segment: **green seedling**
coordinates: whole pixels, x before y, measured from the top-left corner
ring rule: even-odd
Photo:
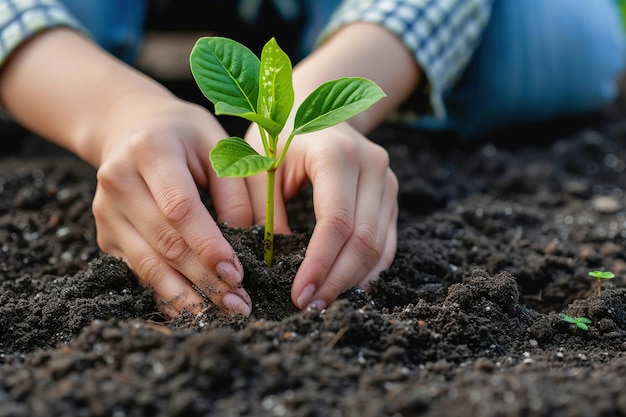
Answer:
[[[597,279],[597,295],[600,296],[601,292],[601,284],[602,280],[607,279],[611,279],[615,278],[615,276],[612,272],[608,271],[602,271],[594,270],[596,271],[592,271],[588,272],[588,275],[592,277]]]
[[[576,333],[577,329],[581,329],[586,331],[588,330],[588,326],[591,322],[591,320],[585,317],[578,317],[574,318],[564,313],[561,313],[560,315],[563,321],[573,324],[573,332]]]
[[[290,59],[273,38],[266,43],[259,58],[245,46],[231,39],[220,37],[202,37],[196,43],[190,54],[190,65],[193,76],[203,94],[214,106],[215,114],[240,117],[258,125],[265,155],[260,154],[240,137],[230,137],[219,141],[210,153],[210,162],[219,177],[246,177],[265,172],[267,176],[266,191],[266,211],[263,247],[265,260],[268,266],[272,266],[274,239],[273,227],[274,219],[274,195],[275,173],[285,159],[286,153],[294,136],[313,132],[333,126],[350,118],[365,110],[386,95],[373,81],[362,78],[341,78],[324,83],[306,97],[297,110],[294,119],[292,132],[287,137],[279,155],[278,150],[279,136],[291,113],[294,103],[294,91],[292,79],[292,65]]]

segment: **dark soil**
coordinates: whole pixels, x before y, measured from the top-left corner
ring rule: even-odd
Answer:
[[[210,307],[198,317],[187,314],[166,322],[125,264],[98,251],[90,205],[95,187],[95,171],[76,158],[21,132],[5,142],[24,141],[0,160],[0,416],[549,416],[626,416],[626,118],[621,107],[594,117],[502,133],[484,141],[464,144],[450,137],[419,134],[392,126],[382,126],[371,137],[387,148],[401,185],[398,251],[395,261],[368,293],[353,288],[325,310],[296,311],[289,298],[290,279],[302,259],[313,220],[307,192],[290,207],[293,226],[301,233],[277,237],[277,263],[266,270],[260,254],[261,229],[225,230],[245,265],[245,285],[254,301],[252,318],[229,317]],[[617,278],[603,283],[601,296],[588,272],[595,269],[613,270]],[[560,312],[592,319],[588,330],[576,330],[560,318]]]

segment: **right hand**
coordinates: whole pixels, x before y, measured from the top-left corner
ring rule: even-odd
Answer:
[[[154,80],[119,61],[78,33],[66,28],[46,30],[31,38],[12,53],[0,72],[0,98],[5,109],[24,126],[75,153],[98,170],[98,182],[93,209],[101,249],[126,261],[144,285],[151,287],[161,309],[171,318],[184,308],[198,313],[205,300],[195,289],[200,291],[216,305],[232,313],[250,314],[250,298],[240,285],[244,272],[234,252],[200,200],[198,187],[209,190],[220,222],[245,227],[251,225],[252,209],[244,181],[240,179],[218,179],[210,166],[208,155],[215,143],[228,135],[215,118],[204,108],[179,100]]]
[[[219,221],[235,226],[248,227],[252,221],[252,211],[245,183],[242,179],[218,179],[208,160],[209,150],[227,134],[214,117],[203,108],[171,97],[158,97],[139,103],[128,98],[112,111],[101,140],[101,162],[97,175],[98,183],[92,209],[96,222],[98,243],[102,250],[125,260],[143,284],[151,288],[159,308],[171,318],[184,308],[198,314],[205,299],[195,290],[199,290],[215,304],[230,313],[251,314],[251,299],[241,286],[244,271],[233,250],[201,201],[198,188],[209,189]]]

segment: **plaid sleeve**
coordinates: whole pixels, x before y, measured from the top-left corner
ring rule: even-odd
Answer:
[[[0,0],[0,67],[4,64],[8,56],[21,44],[35,34],[48,28],[63,26],[73,28],[87,34],[87,32],[59,1],[52,0]]]
[[[379,24],[398,36],[412,53],[428,80],[430,91],[430,103],[436,117],[444,118],[446,114],[442,96],[451,89],[462,74],[480,41],[483,32],[489,20],[493,0],[345,0],[334,13],[328,25],[320,37],[321,42],[342,27],[352,22],[369,22]]]

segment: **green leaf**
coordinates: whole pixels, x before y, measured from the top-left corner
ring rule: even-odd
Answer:
[[[593,322],[589,319],[585,317],[581,317],[577,318],[577,319],[579,323],[584,323],[589,324]]]
[[[575,323],[575,319],[571,317],[564,313],[561,313],[560,315],[562,319],[566,322],[571,323]]]
[[[588,275],[599,279],[611,279],[615,277],[615,276],[612,272],[608,271],[599,271],[595,270],[597,271],[592,271],[588,272]]]
[[[274,121],[256,113],[243,108],[231,106],[230,104],[223,102],[218,102],[215,106],[215,114],[220,115],[227,115],[236,116],[247,120],[256,123],[267,131],[270,132],[274,130],[282,131],[282,127],[280,126]]]
[[[191,52],[190,59],[190,67],[195,80],[205,97],[215,105],[221,102],[229,103],[232,109],[239,109],[238,113],[256,112],[256,106],[259,88],[258,83],[260,64],[258,57],[246,47],[237,42],[227,38],[217,37],[202,37],[196,43]]]
[[[302,102],[297,111],[294,124],[294,135],[313,132],[335,125],[348,119],[367,109],[386,95],[378,85],[370,80],[362,78],[341,78],[324,83],[315,90]]]
[[[274,137],[278,136],[284,126],[293,106],[294,98],[294,92],[292,80],[292,67],[291,62],[288,56],[278,45],[275,39],[273,38],[265,44],[261,54],[261,63],[259,77],[259,93],[257,107],[258,114],[276,123],[275,127],[270,129],[264,126],[270,135]]]
[[[272,158],[266,157],[261,155],[244,140],[237,137],[230,137],[225,139],[220,140],[210,152],[210,160],[214,169],[219,177],[248,177],[266,171],[271,167],[274,162]]]
[[[588,326],[586,324],[579,321],[579,322],[576,323],[576,326],[581,329],[584,330],[588,330]]]

